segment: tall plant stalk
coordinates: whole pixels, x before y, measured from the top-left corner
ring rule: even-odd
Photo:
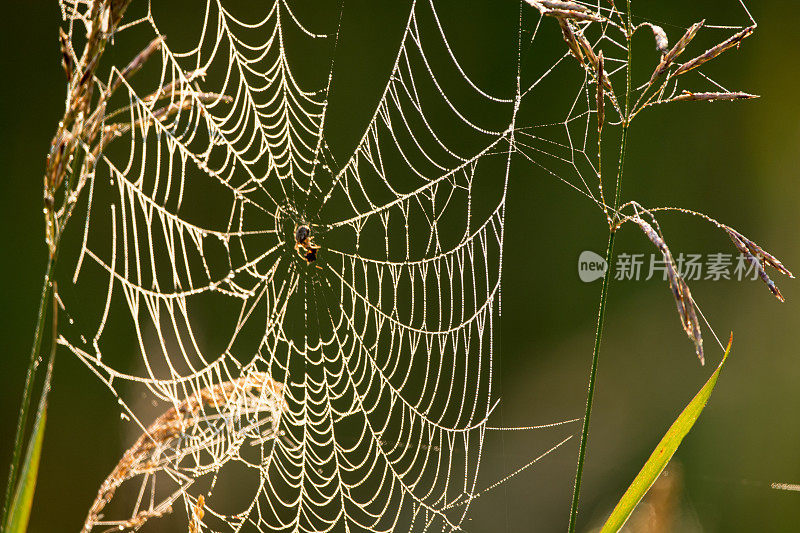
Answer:
[[[47,374],[40,397],[40,407],[46,403],[56,346],[57,326],[56,287],[53,279],[61,236],[74,206],[69,196],[77,192],[79,177],[86,174],[88,167],[94,163],[94,157],[87,157],[87,146],[95,146],[104,109],[104,95],[95,101],[93,75],[108,40],[113,34],[131,0],[94,0],[87,12],[91,22],[82,54],[78,58],[69,45],[67,35],[61,31],[62,56],[68,79],[67,108],[53,139],[44,174],[45,238],[49,252],[44,277],[37,318],[17,425],[3,508],[3,524],[9,515],[11,502],[17,485],[24,438],[28,421],[33,387],[37,371],[49,299],[53,298],[53,335]],[[64,202],[62,206],[57,206],[56,195],[59,190],[63,192]]]
[[[618,211],[620,204],[626,149],[631,116],[630,108],[632,51],[631,46],[633,30],[631,19],[631,1],[627,0],[627,18],[626,29],[627,51],[626,84],[624,121],[623,119],[618,167],[612,213],[609,222],[609,234],[605,256],[606,266],[602,284],[591,366],[590,370],[585,413],[583,420],[576,472],[568,529],[569,533],[574,533],[576,528],[579,499],[593,404],[593,400],[607,303],[612,270],[614,246],[618,220]],[[598,135],[598,152],[599,168],[602,169],[601,137]]]
[[[55,261],[55,257],[48,257],[41,294],[37,318],[21,404],[19,412],[13,449],[3,507],[3,523],[8,515],[10,502],[14,494],[22,451],[25,432],[31,400],[31,395],[37,367],[37,361],[40,351],[47,311],[48,302],[52,287],[51,278]]]

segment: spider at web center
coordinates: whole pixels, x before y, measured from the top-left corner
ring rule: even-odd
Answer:
[[[320,246],[314,243],[314,238],[310,227],[305,224],[297,224],[295,227],[295,249],[300,256],[309,264],[316,261],[317,252],[320,248]]]

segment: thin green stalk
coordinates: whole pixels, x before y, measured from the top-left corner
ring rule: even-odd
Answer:
[[[33,502],[46,424],[48,399],[51,386],[53,368],[57,346],[58,311],[57,298],[57,288],[54,281],[50,289],[52,314],[51,325],[52,331],[50,353],[47,368],[25,457],[20,470],[9,509],[3,523],[5,527],[4,532],[13,533],[24,533],[27,529]]]
[[[611,266],[613,262],[613,253],[621,194],[622,182],[630,119],[631,70],[632,60],[631,39],[632,35],[631,10],[630,0],[627,0],[627,29],[626,33],[628,61],[626,71],[625,116],[622,122],[622,129],[618,169],[613,207],[613,221],[610,225],[607,247],[605,258],[607,266],[603,277],[591,367],[590,371],[585,414],[583,420],[576,473],[568,529],[569,533],[574,533],[576,527],[581,484],[590,424],[600,349],[609,289],[611,278]]]
[[[595,340],[592,362],[590,372],[585,415],[583,421],[578,460],[568,529],[570,533],[575,531],[581,483],[591,416],[594,392],[604,320],[607,299],[611,276],[611,267],[607,266],[603,279]],[[616,231],[610,231],[607,247],[606,258],[607,264],[610,265],[610,261],[613,256],[613,250]]]
[[[83,83],[91,78],[103,52],[109,36],[113,35],[131,0],[119,0],[108,4],[109,10],[105,10],[103,2],[93,2],[90,13],[91,29],[78,65],[86,80],[68,85],[67,101],[69,105],[52,143],[51,153],[47,160],[45,179],[45,190],[48,198],[46,223],[49,227],[47,238],[49,256],[44,279],[33,343],[18,421],[7,487],[3,505],[3,524],[8,516],[10,502],[15,490],[22,451],[22,445],[29,415],[32,388],[36,373],[40,351],[48,298],[51,293],[55,299],[56,292],[51,279],[55,269],[60,238],[74,206],[69,203],[68,196],[74,192],[74,180],[76,173],[82,171],[86,157],[86,150],[81,150],[81,156],[72,158],[76,161],[68,173],[68,181],[64,187],[66,211],[63,217],[58,221],[52,204],[54,194],[61,184],[64,177],[58,158],[50,159],[60,148],[69,147],[69,152],[64,157],[72,157],[75,146],[63,141],[76,135],[90,145],[94,141],[96,134],[85,128],[77,132],[72,131],[76,117],[82,112],[88,116],[92,101],[93,83]],[[53,331],[53,343],[45,387],[42,392],[41,401],[46,401],[55,351],[56,331]],[[100,23],[101,17],[106,17],[108,24]],[[53,328],[57,327],[54,314]]]
[[[13,495],[21,456],[29,407],[30,407],[32,387],[37,368],[37,358],[40,351],[49,296],[51,288],[51,274],[53,270],[54,258],[49,256],[46,268],[42,289],[37,320],[34,333],[33,345],[31,350],[27,374],[19,413],[12,457],[3,508],[3,522],[7,516],[10,502]]]

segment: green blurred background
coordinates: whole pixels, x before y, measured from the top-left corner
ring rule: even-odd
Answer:
[[[649,205],[676,205],[700,210],[739,229],[781,258],[790,269],[800,270],[800,239],[797,234],[800,192],[800,74],[796,55],[800,18],[792,1],[750,2],[749,7],[760,26],[755,35],[711,71],[729,87],[763,95],[760,100],[731,104],[686,104],[657,108],[634,123],[623,197]],[[718,333],[736,332],[733,353],[704,414],[675,457],[682,473],[676,489],[675,529],[703,531],[800,531],[800,493],[770,489],[771,482],[800,483],[800,423],[799,292],[794,281],[776,279],[788,302],[781,306],[758,281],[693,282],[692,292]],[[509,426],[547,423],[582,416],[600,283],[582,284],[576,274],[577,256],[584,250],[603,251],[606,237],[602,220],[587,200],[530,165],[518,162],[511,179],[505,242],[515,251],[504,265],[501,359],[502,423]],[[60,15],[56,2],[31,1],[8,6],[3,17],[0,152],[3,170],[0,227],[5,228],[0,276],[5,282],[1,321],[4,345],[0,414],[3,420],[0,458],[9,458],[45,260],[40,188],[45,154],[63,108],[64,88],[57,38]],[[597,528],[673,419],[712,371],[699,366],[677,320],[673,301],[662,281],[614,283],[611,289],[582,497],[580,530]],[[131,440],[120,428],[118,406],[101,384],[70,354],[62,350],[57,361],[44,453],[30,531],[77,531],[97,488]],[[566,527],[577,446],[574,441],[478,502],[466,527],[470,531],[563,531]],[[370,60],[350,61],[348,80],[378,78],[368,69],[392,56],[392,31],[382,32],[381,20],[392,27],[402,20],[406,2],[393,5],[345,2],[342,28],[357,33],[349,42],[354,53],[364,46]],[[579,427],[575,426],[492,438],[482,480],[487,484],[524,464]],[[727,237],[700,220],[665,214],[660,220],[674,253],[733,252]],[[636,15],[687,27],[699,7],[713,18],[746,23],[737,1],[690,3],[633,2]],[[478,34],[482,23],[497,33],[518,7],[511,1],[480,9],[468,1]],[[618,252],[651,252],[641,235],[629,230],[620,233]],[[560,96],[558,87],[534,93],[530,105],[544,105]],[[488,76],[494,62],[489,45],[484,58],[473,56],[469,62]],[[370,105],[350,115],[343,129],[357,133]],[[707,334],[707,358],[713,366],[720,357]],[[665,26],[673,42],[680,30]],[[562,41],[536,45],[563,48]]]

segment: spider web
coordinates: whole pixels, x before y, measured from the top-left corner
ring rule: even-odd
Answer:
[[[495,95],[472,78],[452,44],[439,3],[421,0],[410,4],[390,73],[359,141],[349,150],[336,149],[326,119],[335,85],[342,7],[337,3],[307,9],[279,0],[264,6],[226,6],[219,0],[208,0],[203,9],[191,6],[179,21],[162,15],[150,4],[117,31],[113,48],[124,64],[153,39],[168,36],[130,80],[116,67],[93,81],[102,91],[119,83],[103,128],[104,147],[93,170],[76,185],[84,224],[74,246],[71,296],[82,301],[74,311],[68,290],[61,293],[74,322],[58,339],[107,385],[144,439],[118,483],[100,499],[108,504],[117,488],[131,492],[88,521],[86,528],[138,528],[180,506],[197,531],[368,531],[461,529],[473,500],[488,489],[477,479],[490,418],[498,402],[497,365],[505,207],[513,154],[520,154],[602,205],[591,155],[592,77],[571,64],[561,45],[531,55],[533,40],[550,39],[547,19],[526,8],[507,22],[517,31],[511,47],[498,45],[499,71],[508,73]],[[569,115],[547,119],[541,104],[523,105],[541,84],[563,82],[563,75],[580,89],[567,105]],[[614,83],[626,66],[626,44],[610,34],[617,25],[587,25],[604,48]],[[73,48],[79,48],[91,3],[60,1]],[[295,230],[307,224],[320,251],[311,265],[296,253]],[[175,410],[164,427],[145,423],[169,408]],[[130,346],[129,353],[110,352],[106,346]]]

